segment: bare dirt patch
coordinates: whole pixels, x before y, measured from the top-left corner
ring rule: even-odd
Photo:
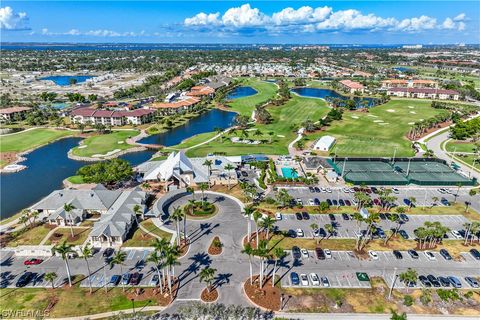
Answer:
[[[254,278],[253,285],[249,283],[251,282],[249,277],[244,283],[244,287],[245,293],[250,300],[255,304],[265,309],[276,311],[280,309],[281,290],[277,287],[272,287],[271,279],[265,280],[262,288],[259,287],[259,277],[257,274]]]
[[[215,236],[212,241],[208,249],[208,254],[213,255],[219,255],[222,253],[223,249],[223,245],[221,242],[219,237],[217,236]]]
[[[201,301],[209,303],[214,302],[218,299],[219,295],[217,288],[209,290],[210,289],[206,288],[202,291],[201,296]]]

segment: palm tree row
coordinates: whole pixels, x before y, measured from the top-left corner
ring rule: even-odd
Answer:
[[[428,221],[424,223],[424,226],[417,228],[414,232],[418,240],[420,249],[432,248],[438,243],[442,241],[444,237],[450,230],[450,229],[444,226],[439,222],[430,222]]]
[[[152,262],[159,278],[160,284],[159,282],[161,293],[163,293],[163,289],[166,280],[170,295],[172,294],[172,283],[171,279],[175,277],[175,266],[179,265],[178,259],[181,253],[178,245],[172,246],[167,240],[163,239],[156,239],[152,245],[154,247],[154,251],[151,253],[147,259],[147,261]]]
[[[250,284],[253,285],[253,272],[252,257],[255,256],[260,259],[259,278],[259,287],[262,288],[264,284],[265,274],[265,262],[269,259],[275,259],[273,270],[272,279],[272,288],[275,283],[275,273],[276,275],[278,261],[282,260],[286,255],[285,251],[282,248],[278,247],[273,250],[272,254],[268,248],[268,240],[261,240],[258,244],[257,248],[253,248],[251,244],[247,243],[244,247],[243,253],[247,254],[249,258],[249,262]]]

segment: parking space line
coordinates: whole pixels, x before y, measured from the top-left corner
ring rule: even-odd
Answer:
[[[127,260],[132,260],[134,255],[135,255],[135,250],[130,250],[128,251]]]

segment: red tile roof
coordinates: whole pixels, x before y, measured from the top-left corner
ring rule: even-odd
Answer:
[[[8,114],[25,111],[31,110],[31,108],[29,107],[20,107],[16,106],[18,107],[13,107],[0,109],[0,114]]]
[[[343,85],[353,89],[363,89],[364,87],[363,85],[357,82],[349,80],[343,80],[339,82]]]
[[[441,89],[427,88],[391,88],[387,90],[393,92],[399,92],[420,93],[431,94],[433,93],[440,94],[459,95],[459,92],[452,90]]]

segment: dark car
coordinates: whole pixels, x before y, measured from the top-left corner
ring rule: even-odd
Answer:
[[[296,219],[299,220],[303,220],[303,217],[301,212],[297,212],[296,214],[295,212]]]
[[[441,249],[439,252],[442,257],[446,260],[452,260],[452,257],[446,249]]]
[[[409,239],[409,237],[406,231],[404,230],[399,230],[398,232],[403,239],[405,240]]]
[[[114,249],[112,248],[107,248],[103,253],[103,257],[109,257],[113,255],[114,251]]]
[[[25,272],[17,281],[15,286],[18,287],[24,287],[30,282],[34,275],[32,272]]]
[[[345,203],[343,199],[339,199],[339,205],[341,206],[345,206]]]
[[[121,277],[118,275],[113,275],[110,280],[109,283],[109,284],[113,286],[117,286],[120,281]]]
[[[326,199],[327,204],[330,206],[333,204],[331,200],[332,199]]]
[[[292,229],[289,229],[287,233],[290,238],[296,238],[296,231]]]
[[[360,188],[358,187],[353,187],[353,188],[355,192],[359,192],[360,190]]]
[[[301,252],[299,247],[295,246],[293,246],[292,249],[292,255],[294,259],[301,259]]]
[[[378,198],[374,198],[376,199],[373,199],[373,203],[378,206],[382,205],[381,204],[380,200]]]
[[[456,289],[461,288],[462,288],[462,285],[460,281],[457,277],[451,276],[448,277],[448,278],[453,287],[458,288]]]
[[[318,231],[319,236],[321,237],[325,237],[327,236],[326,232],[323,228],[319,228]]]
[[[427,278],[433,286],[437,288],[440,287],[441,287],[441,285],[437,278],[431,274],[427,276]]]
[[[297,273],[295,272],[291,272],[290,274],[290,278],[292,285],[299,285],[300,283],[299,277]]]
[[[133,273],[130,279],[129,285],[130,284],[135,286],[139,284],[142,277],[142,274],[137,272]]]
[[[300,214],[302,214],[302,218],[305,220],[309,220],[310,218],[310,217],[308,213],[309,212],[305,212],[305,211]]]
[[[330,214],[328,215],[330,220],[332,221],[336,221],[336,219],[334,215],[335,214]]]
[[[393,253],[397,260],[398,259],[403,259],[403,256],[401,252],[397,250],[393,250]]]
[[[464,278],[467,283],[473,288],[479,288],[480,285],[479,284],[478,280],[474,279],[476,278],[470,277],[466,277]]]
[[[400,213],[400,217],[404,222],[408,222],[409,220],[408,216],[407,215],[402,213],[401,215]]]
[[[241,175],[244,177],[248,177],[248,173],[245,171],[241,171]]]
[[[342,213],[342,218],[345,220],[350,220],[350,218],[348,214],[344,213]]]
[[[347,198],[345,201],[345,205],[347,206],[351,206],[352,204]]]
[[[320,200],[318,198],[314,198],[314,204],[318,206],[319,204],[320,206]]]
[[[380,213],[379,216],[381,220],[386,220],[386,215],[384,213]]]
[[[325,260],[326,258],[325,254],[323,249],[319,247],[318,246],[315,250],[316,256],[318,260]]]
[[[385,233],[381,228],[377,228],[375,234],[377,236],[382,239],[384,239],[386,237]]]
[[[386,220],[387,219],[389,219],[390,221],[392,214],[390,213],[385,213]]]
[[[337,207],[338,203],[336,199],[332,199],[332,203],[335,207],[336,205]]]
[[[314,189],[316,193],[320,193],[321,192],[319,188],[318,187],[314,187]]]
[[[410,200],[405,198],[406,199],[403,199],[404,204],[408,206],[410,206],[411,202]]]
[[[371,187],[371,191],[376,194],[378,191],[379,190],[375,187]]]
[[[432,285],[430,281],[423,275],[420,275],[418,278],[420,282],[421,282],[424,287],[431,287]]]
[[[314,191],[316,190],[312,187],[309,187],[309,191],[312,193],[316,192]]]
[[[450,206],[450,205],[449,201],[445,198],[442,197],[440,201],[444,206]]]
[[[449,279],[446,277],[440,276],[439,275],[438,280],[442,286],[443,287],[450,287],[451,283]]]
[[[418,259],[419,257],[418,253],[415,250],[411,249],[407,251],[409,252],[408,253],[412,258],[413,259]]]
[[[480,260],[480,252],[476,249],[472,249],[469,251],[472,257],[476,260]]]

